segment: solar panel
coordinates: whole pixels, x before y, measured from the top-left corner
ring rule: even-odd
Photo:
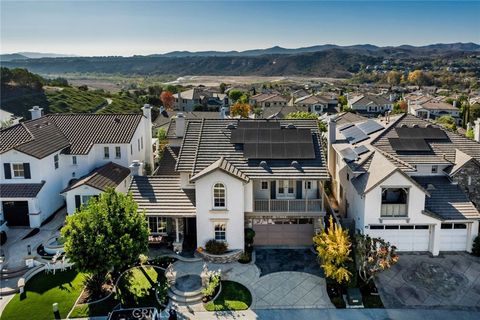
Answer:
[[[339,131],[343,131],[343,130],[353,126],[355,124],[349,123],[342,125],[338,127],[339,129]]]
[[[395,151],[431,151],[431,149],[428,143],[423,139],[411,139],[393,138],[389,138],[389,141],[392,147]]]
[[[354,144],[367,139],[370,137],[367,135],[356,126],[352,126],[352,127],[346,129],[341,133],[344,135],[346,139],[349,143]]]
[[[356,160],[358,156],[356,152],[354,152],[354,150],[350,148],[346,148],[346,149],[341,150],[340,153],[341,154],[343,159],[348,162],[351,162]]]
[[[363,154],[368,152],[369,150],[366,146],[362,145],[357,147],[356,147],[352,150],[354,151],[359,155]]]
[[[245,144],[244,147],[243,152],[245,157],[248,158],[257,158],[257,144]]]
[[[244,142],[247,143],[256,142],[258,141],[258,137],[259,133],[258,130],[243,130],[245,131],[244,136]]]
[[[299,156],[296,157],[298,158],[315,158],[315,151],[313,147],[313,144],[309,143],[300,143],[298,144],[299,150]]]
[[[448,137],[444,131],[439,128],[429,127],[424,128],[420,127],[397,127],[395,129],[398,135],[402,139],[420,139],[437,140],[441,140],[448,139]]]
[[[260,128],[267,129],[275,129],[280,128],[280,124],[279,122],[269,121],[240,121],[237,127],[239,129],[256,129]]]
[[[383,129],[383,128],[385,128],[374,120],[370,119],[366,121],[356,125],[356,126],[366,134],[368,135]]]
[[[234,129],[236,130],[232,130],[230,139],[231,143],[244,143],[244,134],[245,130],[241,129]]]

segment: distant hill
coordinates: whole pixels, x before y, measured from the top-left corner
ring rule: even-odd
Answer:
[[[14,54],[1,54],[0,57],[0,61],[9,61],[19,59],[27,59],[29,58],[25,56],[17,53],[12,53]]]
[[[18,54],[22,55],[28,58],[34,59],[43,58],[49,58],[68,57],[74,57],[77,55],[64,54],[54,53],[50,53],[30,52],[19,52]]]
[[[455,43],[453,44],[435,44],[427,46],[416,47],[407,45],[396,47],[379,47],[368,44],[342,47],[330,44],[303,48],[289,49],[278,47],[251,50],[240,52],[235,51],[223,52],[213,51],[195,52],[181,51],[164,54],[144,56],[122,57],[115,56],[109,57],[65,57],[2,61],[1,66],[27,68],[31,71],[42,74],[93,73],[132,75],[170,75],[174,76],[195,75],[246,75],[279,76],[298,75],[342,78],[347,77],[367,66],[379,66],[385,61],[401,68],[416,68],[423,65],[430,65],[435,60],[438,67],[447,67],[449,63],[462,62],[456,65],[465,66],[480,72],[479,61],[472,58],[472,54],[480,54],[480,45],[472,43]]]

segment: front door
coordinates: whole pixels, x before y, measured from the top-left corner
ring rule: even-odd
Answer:
[[[295,189],[295,181],[293,180],[279,180],[278,183],[277,198],[280,199],[294,199],[296,198]]]
[[[28,201],[3,201],[2,203],[4,218],[7,222],[8,226],[30,226],[29,219]]]

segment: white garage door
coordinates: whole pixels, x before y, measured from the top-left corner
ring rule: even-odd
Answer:
[[[372,237],[379,237],[387,241],[396,246],[398,251],[428,251],[429,249],[430,230],[428,225],[370,225],[369,230],[366,232]]]
[[[462,223],[445,223],[441,225],[440,238],[440,251],[466,251],[467,242],[468,238],[468,234],[467,225]]]
[[[254,240],[254,244],[257,246],[310,246],[313,242],[314,230],[313,219],[265,219],[267,220],[254,219],[253,228],[256,234]]]

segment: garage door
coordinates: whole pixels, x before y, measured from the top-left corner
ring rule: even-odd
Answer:
[[[313,219],[276,219],[260,220],[254,219],[253,228],[256,234],[254,240],[254,244],[258,246],[309,246],[313,244],[312,239],[314,235],[314,230]]]
[[[430,234],[428,225],[371,225],[367,233],[372,237],[380,237],[396,246],[398,251],[429,251],[429,244]]]
[[[445,223],[441,225],[440,238],[440,251],[466,251],[467,242],[468,238],[468,234],[467,225],[462,223]]]
[[[2,203],[4,218],[7,222],[9,226],[29,226],[28,205],[28,201],[3,201]]]

